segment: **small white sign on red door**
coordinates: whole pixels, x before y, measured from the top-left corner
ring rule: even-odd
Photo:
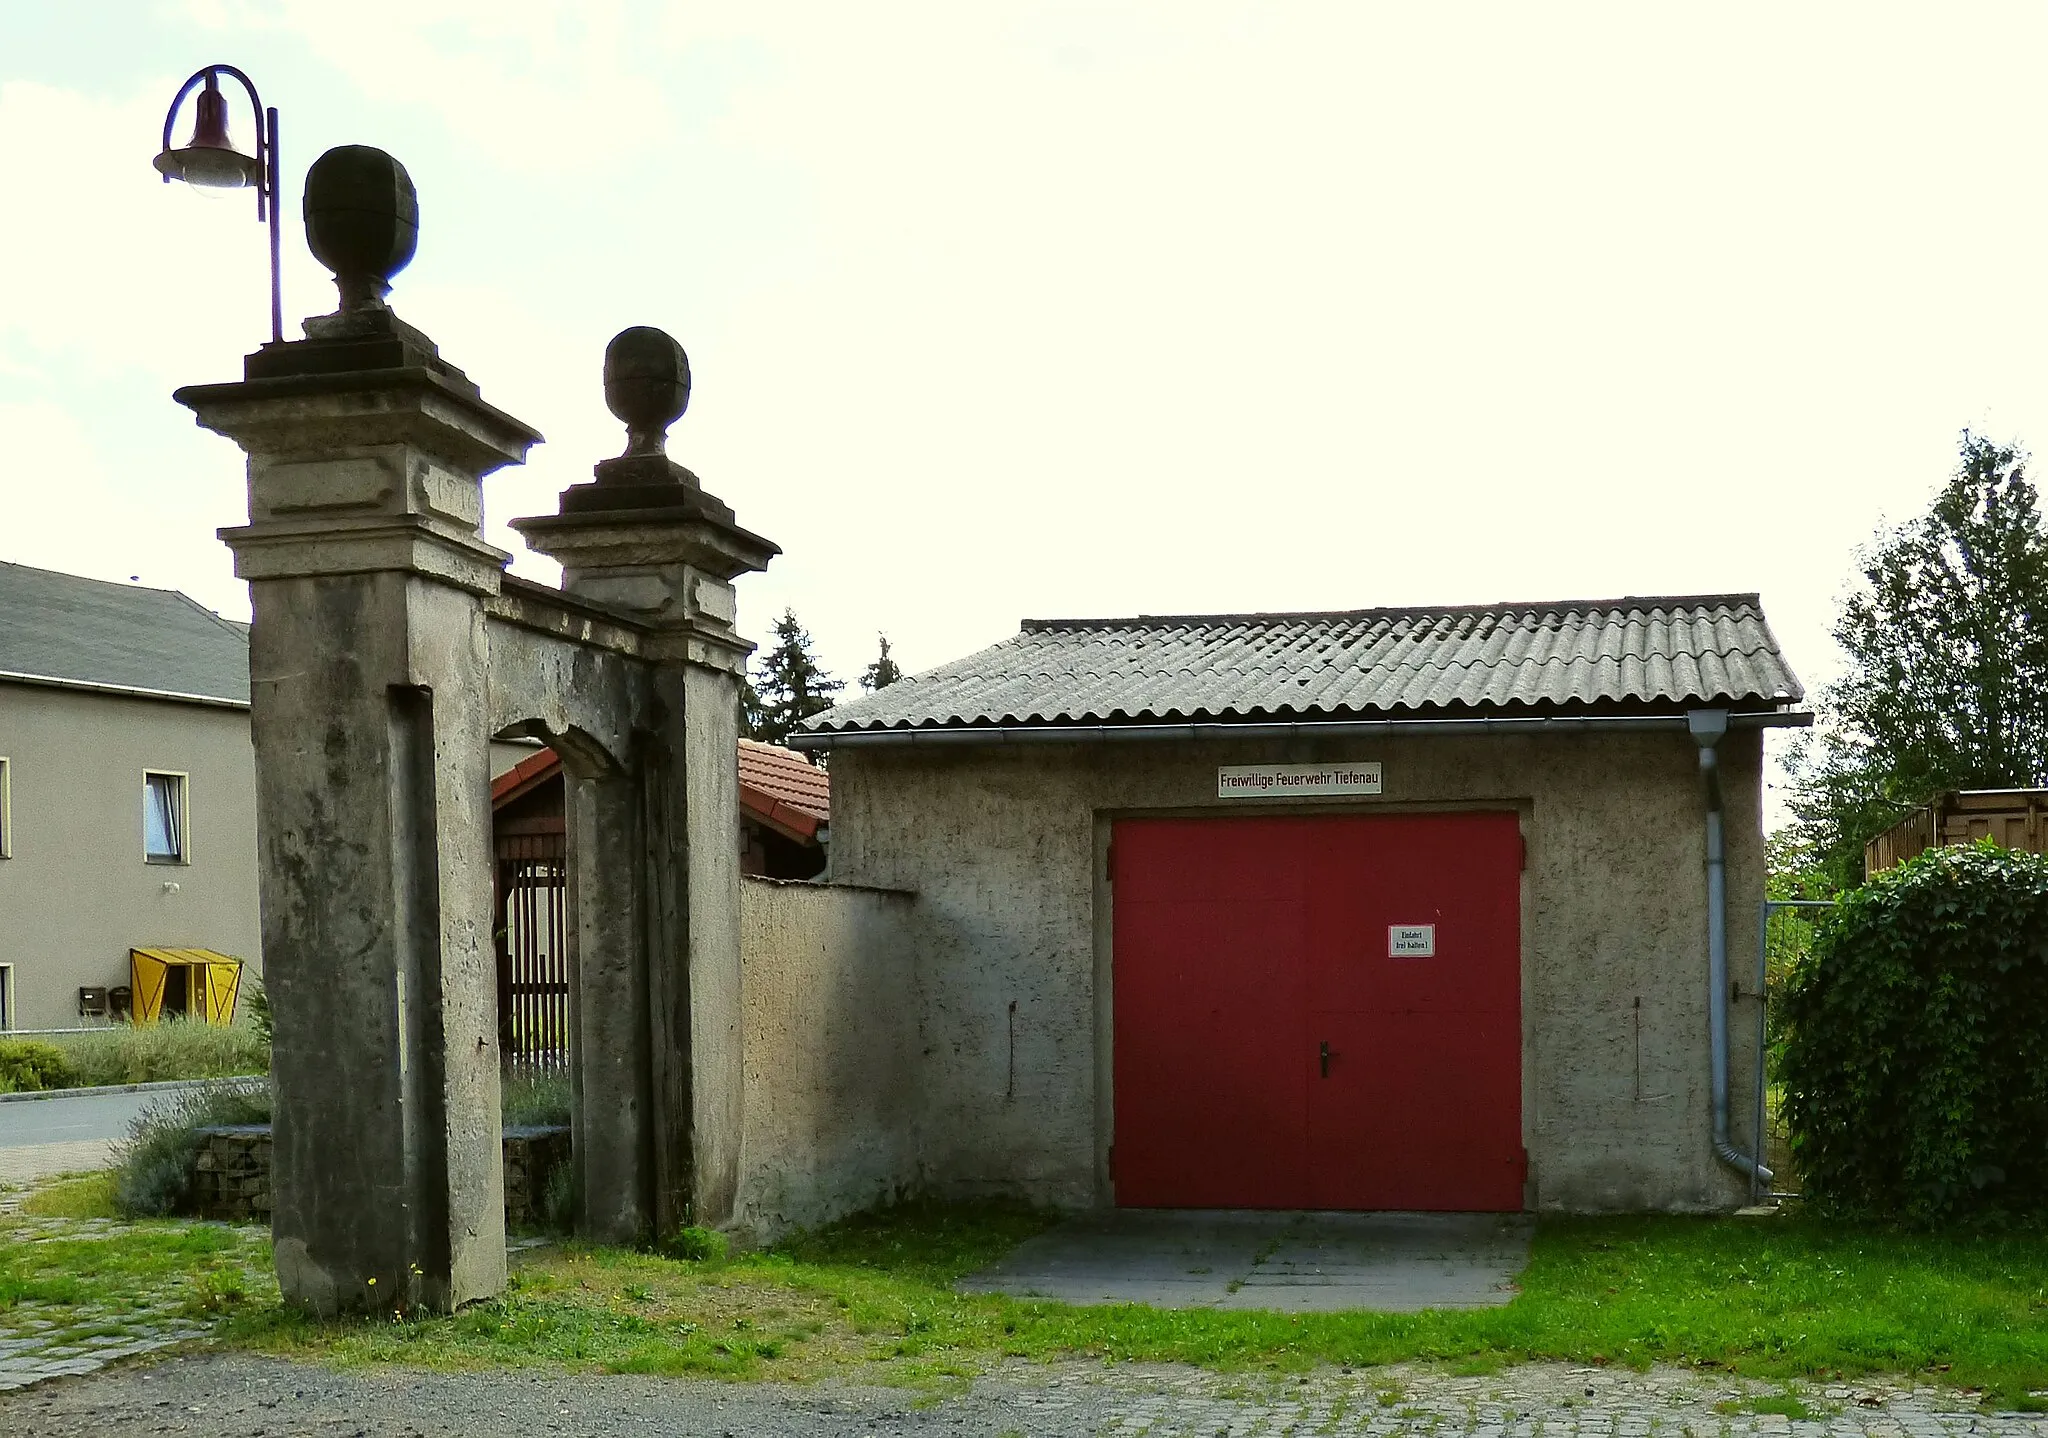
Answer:
[[[1435,925],[1393,925],[1388,928],[1388,957],[1433,957],[1435,952]]]

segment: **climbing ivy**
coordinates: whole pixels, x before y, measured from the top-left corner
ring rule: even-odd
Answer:
[[[2048,1209],[2048,858],[1985,843],[1933,849],[1847,893],[1818,936],[1812,958],[1794,975],[1785,997],[1786,1041],[1780,1068],[1794,1159],[1808,1197],[1830,1211],[1924,1222],[1970,1215]]]

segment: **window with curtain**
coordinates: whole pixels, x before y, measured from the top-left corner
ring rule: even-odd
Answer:
[[[186,793],[184,776],[165,773],[145,773],[144,804],[145,857],[148,862],[176,863],[185,861],[185,805]]]

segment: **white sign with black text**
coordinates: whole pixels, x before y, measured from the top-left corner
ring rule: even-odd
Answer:
[[[1434,925],[1393,925],[1388,928],[1388,957],[1393,958],[1416,957],[1433,957],[1435,952]]]
[[[1299,797],[1304,798],[1356,795],[1379,795],[1382,791],[1382,764],[1377,761],[1345,764],[1244,765],[1218,767],[1218,797],[1258,799]]]

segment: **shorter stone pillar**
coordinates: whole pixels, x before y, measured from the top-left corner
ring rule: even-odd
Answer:
[[[337,314],[306,321],[306,340],[268,344],[247,359],[242,382],[181,388],[175,398],[248,453],[249,524],[221,531],[251,589],[251,721],[255,748],[264,976],[275,1018],[273,1231],[278,1276],[286,1301],[317,1314],[443,1311],[502,1290],[505,1273],[492,893],[484,597],[496,593],[507,556],[481,538],[481,475],[522,459],[539,434],[488,404],[428,339],[384,307],[389,278],[411,257],[418,208],[405,170],[381,151],[348,146],[323,155],[308,174],[305,211],[312,249],[336,274],[345,303]]]
[[[594,481],[563,492],[558,515],[512,521],[533,548],[562,561],[565,590],[629,615],[648,628],[661,725],[641,754],[645,959],[637,967],[616,951],[571,950],[578,993],[576,1145],[582,1221],[594,1236],[618,1237],[637,1224],[664,1236],[687,1224],[719,1225],[730,1219],[738,1187],[743,1074],[740,966],[737,738],[740,684],[752,646],[736,633],[735,576],[767,567],[778,546],[737,526],[733,512],[665,453],[665,431],[687,408],[690,370],[681,346],[660,330],[638,326],[615,336],[604,357],[606,402],[629,429],[626,454],[596,465]],[[616,807],[596,780],[568,803],[572,867],[585,874],[577,849],[618,853]],[[638,1081],[615,1061],[645,1036],[651,1105],[643,1118],[613,1099],[618,1085]],[[626,943],[625,928],[572,924],[577,945]]]

